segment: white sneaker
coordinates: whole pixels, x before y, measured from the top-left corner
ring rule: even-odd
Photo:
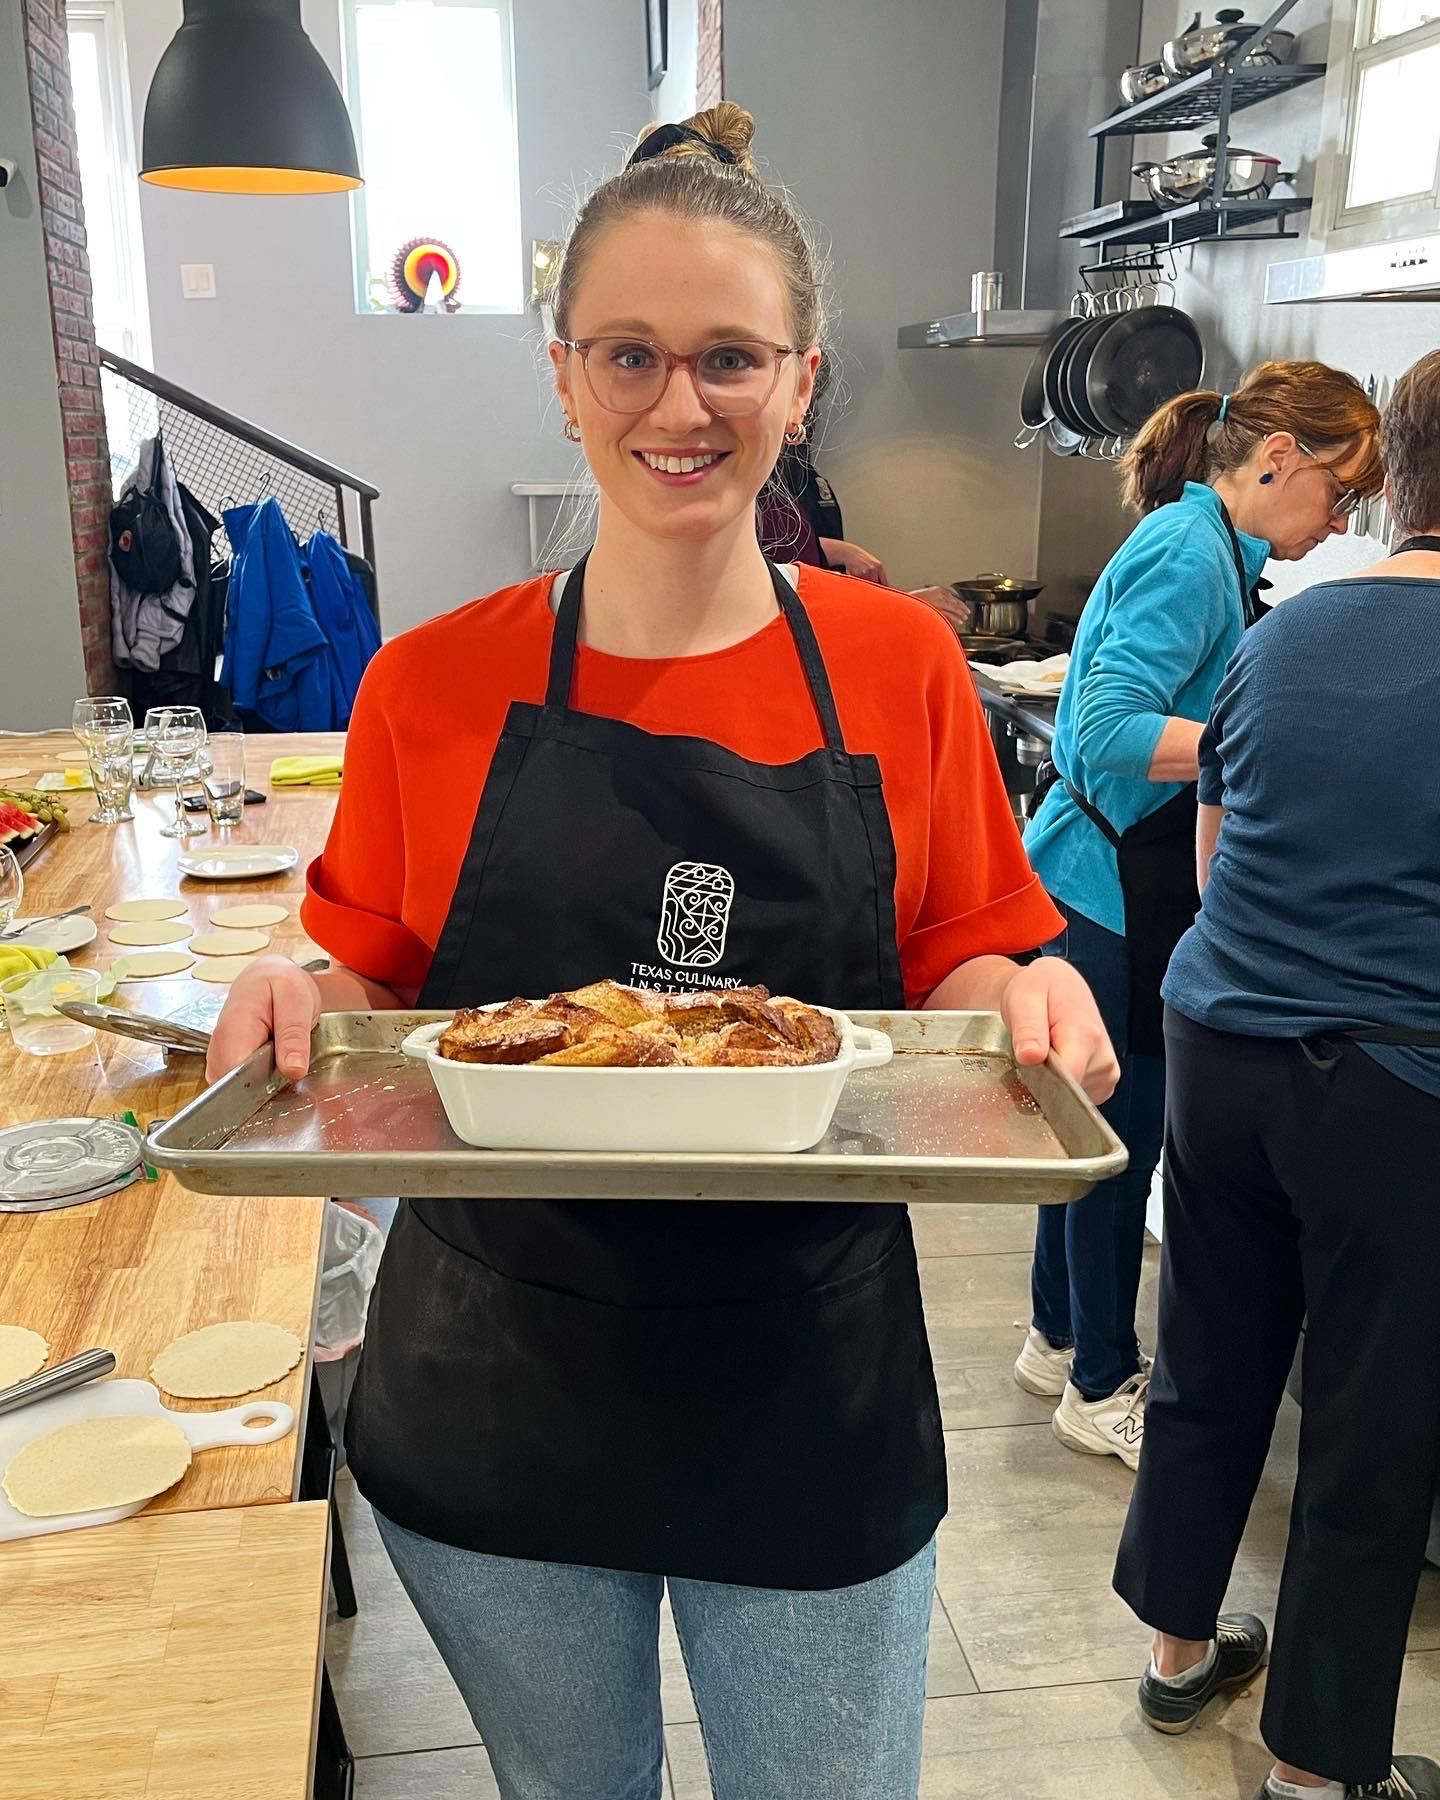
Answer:
[[[1132,1471],[1137,1468],[1142,1447],[1149,1382],[1148,1374],[1138,1374],[1109,1397],[1093,1402],[1086,1401],[1072,1384],[1067,1384],[1053,1420],[1054,1435],[1066,1446],[1080,1453],[1118,1456]]]
[[[1073,1359],[1073,1348],[1058,1349],[1052,1346],[1044,1335],[1032,1325],[1028,1330],[1026,1339],[1014,1366],[1014,1380],[1024,1390],[1037,1396],[1058,1397],[1065,1393]]]

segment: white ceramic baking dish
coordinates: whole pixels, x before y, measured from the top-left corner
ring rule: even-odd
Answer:
[[[468,1145],[492,1149],[634,1152],[778,1152],[806,1150],[823,1139],[851,1072],[888,1063],[894,1050],[884,1033],[854,1024],[846,1015],[822,1007],[835,1023],[842,1043],[834,1061],[801,1067],[723,1068],[593,1068],[465,1063],[441,1057],[436,1046],[450,1020],[422,1026],[402,1041],[404,1054],[427,1062],[452,1130]]]

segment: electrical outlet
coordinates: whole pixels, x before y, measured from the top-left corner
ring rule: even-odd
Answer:
[[[185,264],[180,266],[182,296],[188,300],[216,299],[216,290],[214,266],[210,264]]]

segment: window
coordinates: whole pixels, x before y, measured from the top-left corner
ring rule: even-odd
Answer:
[[[365,183],[352,197],[357,307],[362,312],[396,310],[390,277],[403,250],[417,240],[435,241],[453,253],[460,276],[446,310],[513,313],[524,311],[517,144],[515,129],[509,0],[343,0],[346,34],[346,86]]]
[[[118,0],[72,0],[67,9],[69,51],[94,321],[99,345],[148,366],[151,358],[148,309],[138,198],[138,178],[124,46]]]
[[[1334,123],[1334,152],[1321,175],[1316,197],[1324,203],[1319,215],[1330,226],[1327,238],[1336,248],[1394,236],[1397,229],[1425,231],[1440,223],[1440,110],[1434,99],[1440,88],[1440,0],[1354,0],[1353,6],[1337,5],[1326,91],[1327,126]]]

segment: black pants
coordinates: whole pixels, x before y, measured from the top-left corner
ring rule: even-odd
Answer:
[[[1317,1068],[1298,1043],[1223,1035],[1167,1015],[1166,1197],[1158,1356],[1137,1483],[1119,1554],[1114,1587],[1150,1627],[1187,1640],[1212,1637],[1261,1472],[1303,1321],[1305,1330],[1299,1464],[1261,1730],[1277,1758],[1334,1780],[1363,1784],[1389,1774],[1398,1684],[1440,1463],[1440,1339],[1434,1330],[1436,1281],[1440,1278],[1440,1102],[1388,1073],[1356,1045],[1343,1045],[1332,1068]]]

